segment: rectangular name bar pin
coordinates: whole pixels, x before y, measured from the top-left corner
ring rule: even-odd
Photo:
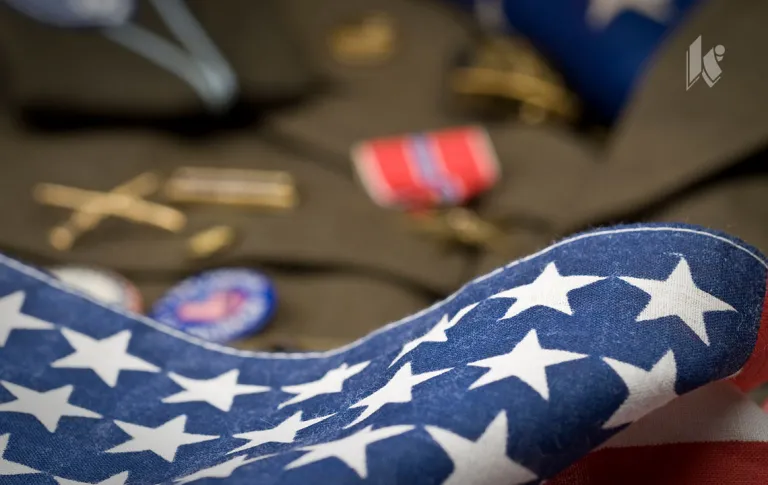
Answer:
[[[294,208],[298,202],[297,190],[293,177],[287,172],[243,169],[182,167],[174,172],[164,186],[164,195],[170,201],[177,203],[198,203],[234,205],[283,209]]]

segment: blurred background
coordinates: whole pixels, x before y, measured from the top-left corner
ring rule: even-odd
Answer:
[[[607,224],[656,221],[699,224],[731,233],[768,252],[768,108],[766,48],[768,3],[719,0],[513,0],[0,0],[0,250],[45,269],[94,297],[152,317],[202,338],[248,349],[304,351],[336,348],[449,295],[470,280],[577,231]]]

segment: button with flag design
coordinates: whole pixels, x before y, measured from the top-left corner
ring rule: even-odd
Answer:
[[[203,273],[185,280],[173,288],[154,305],[151,316],[162,323],[200,338],[217,343],[225,343],[257,332],[264,328],[273,315],[276,307],[276,291],[270,279],[257,271],[241,268],[226,268]]]
[[[358,175],[370,197],[380,206],[415,209],[461,204],[493,186],[499,176],[499,164],[491,141],[486,131],[480,127],[463,127],[439,131],[368,140],[353,147],[352,156]]]

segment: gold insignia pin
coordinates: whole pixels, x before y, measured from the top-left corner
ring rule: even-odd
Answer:
[[[337,62],[344,64],[358,66],[378,65],[390,59],[395,50],[396,39],[397,35],[394,19],[388,14],[380,12],[372,12],[353,20],[342,24],[332,31],[328,41],[332,55]]]
[[[561,77],[529,43],[517,38],[490,38],[480,45],[469,65],[456,68],[451,74],[450,81],[451,89],[458,94],[468,96],[492,97],[508,99],[519,103],[519,117],[524,122],[532,124],[540,123],[552,117],[574,122],[579,113],[579,106],[575,97],[566,87]]]
[[[474,211],[461,207],[456,207],[443,210],[436,210],[415,214],[409,216],[412,226],[416,230],[421,233],[450,243],[457,243],[468,246],[483,248],[502,253],[506,250],[505,246],[506,242],[503,231],[494,224],[482,218]]]
[[[282,171],[272,171],[241,169],[182,167],[174,172],[164,185],[164,195],[170,201],[177,203],[199,203],[233,205],[281,209],[292,209],[299,203],[295,182],[290,173]]]
[[[144,173],[119,186],[108,192],[101,192],[45,183],[36,185],[33,191],[33,197],[39,203],[52,206],[73,209],[73,213],[67,221],[54,227],[49,233],[49,243],[55,248],[62,251],[69,250],[81,235],[96,228],[107,217],[117,217],[137,223],[152,225],[173,232],[179,232],[186,223],[186,216],[176,209],[147,201],[142,199],[157,191],[159,184],[159,177],[153,173]]]

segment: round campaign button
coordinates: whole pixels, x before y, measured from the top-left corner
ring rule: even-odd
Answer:
[[[114,305],[135,312],[140,312],[142,308],[142,300],[139,290],[127,279],[116,273],[106,270],[83,266],[61,266],[59,267],[49,268],[49,272],[64,283],[101,302]]]
[[[173,288],[154,305],[151,316],[157,320],[172,327],[203,339],[219,343],[225,343],[259,331],[268,323],[274,312],[276,305],[276,294],[274,286],[267,277],[258,272],[246,269],[230,268],[206,272],[183,281]]]

